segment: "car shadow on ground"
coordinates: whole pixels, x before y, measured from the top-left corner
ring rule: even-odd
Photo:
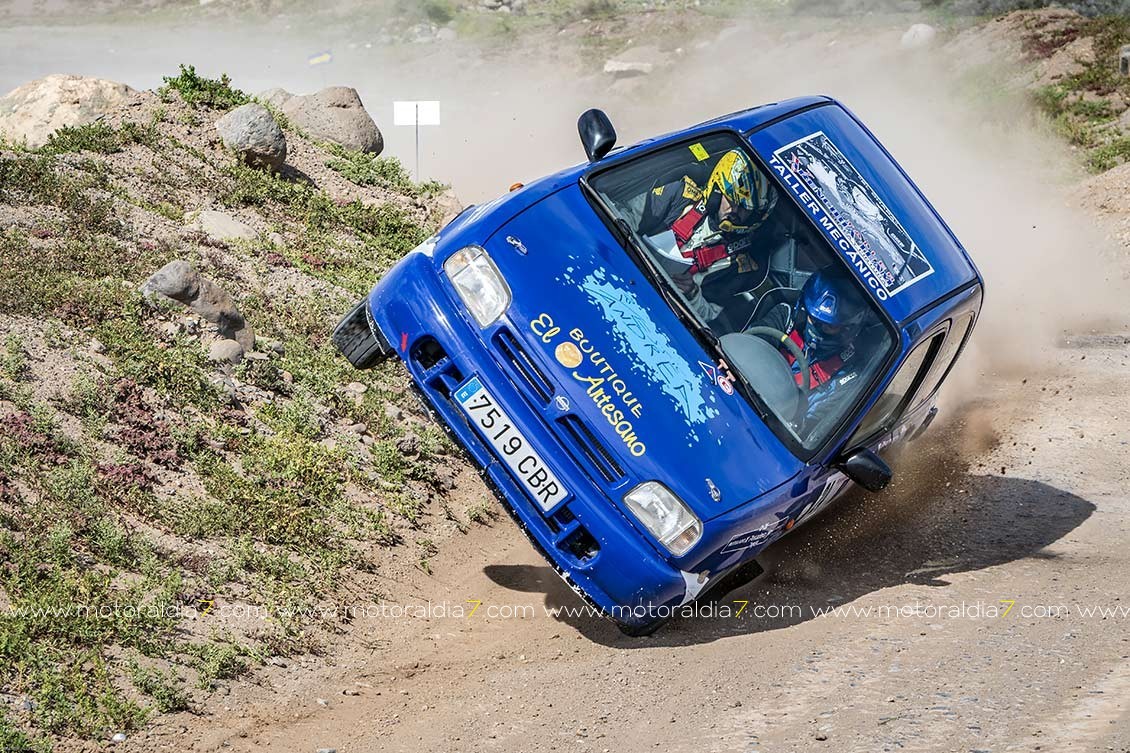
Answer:
[[[973,571],[1025,558],[1057,556],[1044,550],[1083,523],[1096,508],[1091,502],[1038,481],[972,469],[950,451],[960,443],[953,430],[942,432],[927,446],[913,465],[895,463],[895,482],[880,496],[854,489],[825,514],[765,550],[758,559],[766,571],[762,576],[713,602],[709,610],[700,604],[698,616],[676,617],[649,638],[626,638],[609,621],[585,612],[583,601],[547,566],[488,566],[484,572],[496,583],[511,590],[545,594],[545,610],[597,643],[624,648],[704,643],[731,636],[780,629],[810,620],[833,606],[843,606],[871,592],[902,584],[946,586],[946,575]]]

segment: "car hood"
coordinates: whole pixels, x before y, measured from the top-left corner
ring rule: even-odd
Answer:
[[[515,339],[553,385],[555,396],[548,411],[577,416],[629,477],[614,498],[636,482],[657,479],[677,494],[705,521],[787,482],[803,467],[740,394],[717,383],[717,364],[642,273],[585,198],[575,182],[524,210],[499,228],[484,245],[511,287],[514,299],[506,316]]]

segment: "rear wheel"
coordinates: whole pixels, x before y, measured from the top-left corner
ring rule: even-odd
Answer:
[[[338,324],[333,331],[332,338],[335,345],[356,369],[369,369],[394,355],[394,351],[372,321],[368,308],[368,297],[356,305]]]
[[[618,629],[626,636],[636,638],[650,636],[666,624],[667,619],[660,619],[642,626],[636,625],[632,625],[618,621],[614,621]]]
[[[722,600],[726,595],[760,577],[765,571],[756,560],[751,560],[726,574],[720,579],[708,587],[707,591],[699,597],[699,601],[706,603],[716,603]]]

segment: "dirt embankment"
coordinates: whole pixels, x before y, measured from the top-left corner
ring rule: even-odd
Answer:
[[[314,141],[276,112],[288,148],[281,173],[247,165],[222,143],[213,123],[247,97],[229,85],[182,71],[162,93],[129,91],[94,123],[57,130],[40,148],[6,145],[0,152],[0,613],[0,750],[133,733],[155,714],[207,708],[264,666],[329,651],[350,619],[340,605],[374,602],[386,595],[388,578],[404,570],[424,569],[443,540],[493,517],[494,509],[478,487],[455,488],[466,471],[439,429],[423,420],[398,368],[355,373],[328,341],[333,324],[391,263],[433,231],[451,204],[437,185],[415,185],[396,161]],[[190,307],[139,291],[146,278],[175,259],[180,281]]]

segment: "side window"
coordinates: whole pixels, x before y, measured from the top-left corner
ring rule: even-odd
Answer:
[[[934,362],[928,359],[940,345],[945,333],[941,333],[920,344],[909,354],[880,397],[872,407],[848,443],[849,445],[867,439],[889,421],[904,403],[909,394],[919,382],[925,364]]]
[[[973,314],[969,313],[955,320],[950,327],[949,332],[915,396],[912,409],[919,407],[926,400],[932,396],[948,373],[956,358],[973,324]]]

